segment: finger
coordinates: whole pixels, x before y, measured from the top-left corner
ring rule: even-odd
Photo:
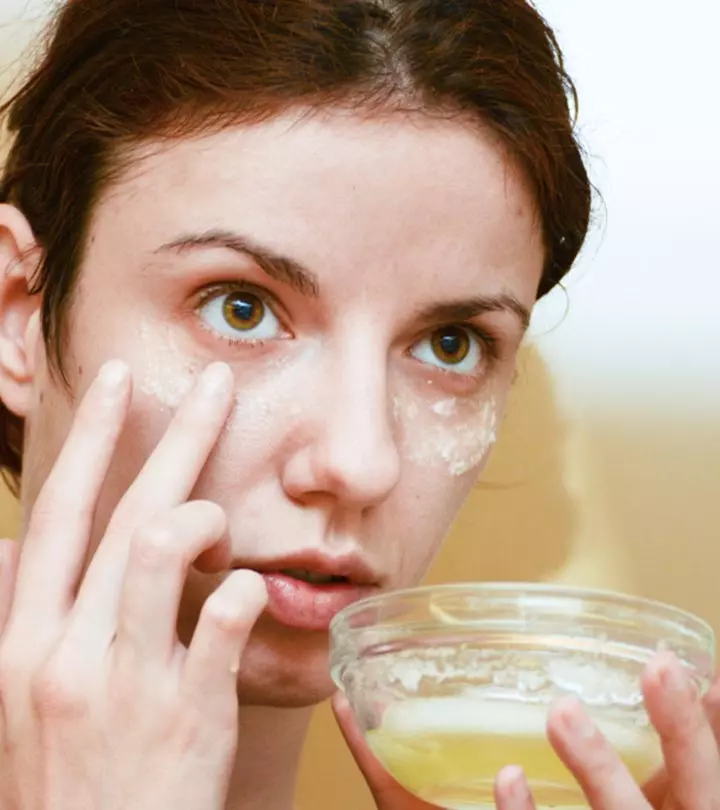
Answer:
[[[720,746],[720,678],[716,678],[703,699],[703,705],[718,746]],[[643,787],[644,794],[653,807],[660,806],[669,792],[670,780],[667,770],[663,767],[660,771],[652,776]]]
[[[233,572],[206,601],[201,613],[185,659],[182,677],[182,687],[185,695],[204,710],[212,711],[213,705],[223,712],[229,699],[236,703],[237,677],[242,656],[252,629],[267,603],[267,590],[262,577],[255,572],[242,570]]]
[[[227,522],[222,508],[210,502],[197,501],[183,504],[162,517],[158,517],[137,531],[132,539],[128,564],[123,585],[113,655],[117,670],[130,673],[148,663],[167,663],[172,659],[177,640],[177,615],[187,575],[192,562],[203,552],[219,544],[224,548],[225,564],[229,566],[231,553],[226,534]]]
[[[199,378],[196,385],[178,411],[165,434],[136,479],[120,502],[113,516],[110,532],[114,527],[121,533],[129,527],[133,528],[153,514],[180,504],[188,499],[207,460],[218,439],[230,413],[234,380],[231,370],[226,363],[213,363],[206,368]]]
[[[494,791],[497,810],[535,810],[535,805],[522,768],[515,766],[508,766],[499,773],[496,780]]]
[[[648,666],[643,681],[647,711],[660,737],[672,796],[680,807],[720,808],[720,758],[715,737],[699,697],[697,689],[676,657],[670,653],[659,654]]]
[[[645,798],[653,808],[662,806],[669,792],[670,783],[668,774],[664,767],[653,775],[642,787]]]
[[[552,707],[548,722],[548,736],[555,751],[580,785],[593,810],[650,810],[650,807],[638,786],[616,752],[585,711],[579,700],[564,697]]]
[[[704,707],[718,746],[720,746],[720,678],[717,678],[711,686],[703,700]]]
[[[179,505],[189,497],[229,415],[232,404],[233,375],[225,363],[214,363],[204,371],[194,389],[182,405],[156,449],[116,509],[105,537],[92,560],[77,597],[75,613],[83,618],[78,620],[86,634],[92,634],[109,644],[115,633],[120,596],[129,554],[130,538],[134,530],[156,515]]]
[[[0,636],[2,635],[9,617],[13,602],[19,553],[18,543],[8,539],[2,539],[0,543]]]
[[[332,708],[342,735],[373,796],[378,810],[438,810],[433,806],[414,797],[399,784],[384,768],[367,745],[355,721],[352,709],[343,692],[337,692],[332,699]]]
[[[0,543],[0,638],[1,638],[10,614],[13,598],[18,557],[17,543],[4,538]],[[7,747],[7,734],[5,714],[5,707],[3,703],[3,695],[0,691],[0,797],[5,796],[8,788],[2,782],[3,776],[2,759],[6,761],[9,754]]]
[[[34,627],[42,626],[65,613],[71,605],[78,578],[85,562],[97,501],[127,416],[131,394],[130,369],[121,361],[112,361],[103,366],[80,404],[69,434],[54,466],[34,505],[19,564],[13,614],[31,615]]]

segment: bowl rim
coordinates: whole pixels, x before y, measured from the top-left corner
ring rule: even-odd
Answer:
[[[709,621],[694,613],[662,601],[608,589],[590,588],[574,585],[539,582],[491,581],[469,581],[420,586],[395,590],[365,598],[345,608],[334,617],[330,625],[330,637],[353,635],[373,627],[381,627],[382,623],[353,628],[348,622],[352,617],[370,608],[407,599],[420,599],[431,594],[465,593],[469,596],[496,595],[525,592],[531,595],[573,599],[581,598],[613,605],[618,608],[653,615],[671,621],[702,638],[714,656],[717,643],[716,633]],[[458,622],[458,627],[462,626],[463,622]]]

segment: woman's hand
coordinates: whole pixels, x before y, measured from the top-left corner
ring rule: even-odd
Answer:
[[[550,742],[581,787],[592,810],[720,810],[720,678],[713,686],[703,701],[699,700],[695,688],[674,656],[662,653],[649,665],[644,676],[644,690],[647,710],[661,740],[665,764],[662,770],[644,786],[638,786],[614,749],[595,726],[578,701],[564,700],[557,703],[551,711],[548,724]],[[438,810],[432,806],[411,796],[386,772],[370,751],[354,723],[351,710],[343,696],[339,694],[334,698],[334,710],[343,735],[374,796],[378,810]],[[497,776],[495,795],[498,810],[535,810],[535,805],[521,770],[511,765]]]
[[[660,654],[647,668],[643,684],[647,710],[661,740],[665,764],[662,770],[642,788],[637,786],[615,751],[576,702],[562,702],[553,709],[549,722],[549,735],[554,748],[580,784],[593,810],[720,810],[720,756],[718,746],[720,734],[720,680],[715,683],[703,701],[699,699],[696,689],[675,657],[670,654]],[[518,806],[518,810],[531,810],[532,804]]]
[[[261,578],[250,572],[232,572],[206,602],[190,646],[182,647],[176,636],[177,613],[188,569],[200,556],[205,572],[225,571],[230,561],[225,515],[214,503],[187,501],[232,408],[233,382],[231,371],[220,363],[208,368],[178,412],[162,440],[118,505],[83,578],[93,521],[100,492],[127,417],[131,396],[129,369],[117,362],[106,365],[80,405],[71,433],[33,509],[21,551],[9,542],[1,543],[0,648],[0,806],[5,810],[220,810],[224,805],[237,745],[236,672],[249,634],[267,599]]]

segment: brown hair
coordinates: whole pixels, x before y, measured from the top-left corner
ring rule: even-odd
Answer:
[[[0,111],[7,116],[13,143],[0,183],[0,201],[15,204],[30,221],[43,256],[32,292],[42,295],[42,325],[52,364],[62,375],[62,331],[83,257],[88,225],[95,201],[120,170],[121,156],[133,145],[150,138],[185,136],[243,121],[258,121],[300,104],[312,108],[350,104],[362,112],[410,108],[443,115],[459,114],[491,128],[532,183],[546,245],[546,263],[539,293],[543,295],[567,274],[585,240],[591,208],[591,188],[574,133],[575,89],[564,68],[562,54],[552,31],[527,0],[111,0],[68,0],[56,14],[43,59],[14,97]],[[23,423],[0,404],[0,465],[17,485],[22,459]]]

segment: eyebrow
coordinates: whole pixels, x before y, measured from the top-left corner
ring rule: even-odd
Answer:
[[[419,319],[427,323],[438,324],[460,322],[465,322],[484,314],[492,312],[509,313],[520,321],[523,333],[529,328],[532,313],[516,297],[508,293],[503,293],[495,296],[477,296],[467,300],[443,303],[431,306],[418,313]]]
[[[296,260],[279,254],[273,250],[243,235],[229,231],[213,230],[205,233],[184,235],[158,248],[154,253],[173,252],[180,254],[205,249],[224,249],[252,258],[266,274],[277,281],[288,285],[299,293],[314,298],[320,297],[320,285],[316,275]],[[436,304],[417,312],[418,319],[430,324],[464,322],[489,312],[506,312],[519,319],[523,332],[529,328],[531,313],[514,295],[503,293],[495,296],[476,296],[470,299]]]
[[[320,292],[319,282],[316,275],[294,259],[282,255],[242,235],[226,231],[215,230],[200,234],[192,234],[183,236],[158,248],[154,253],[173,252],[181,254],[204,249],[225,249],[249,257],[254,260],[267,275],[277,281],[288,285],[302,295],[318,299]]]

